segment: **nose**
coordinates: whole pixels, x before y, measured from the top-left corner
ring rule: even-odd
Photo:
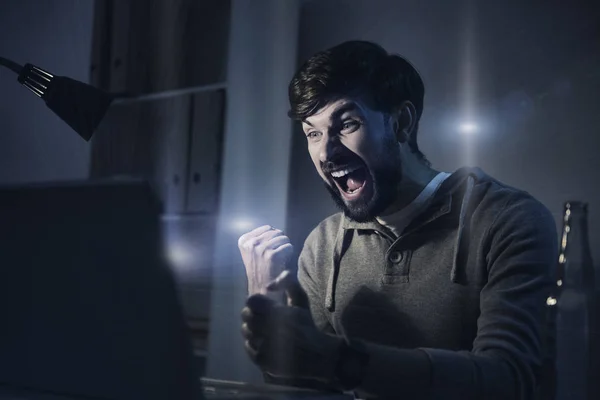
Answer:
[[[326,163],[326,162],[336,158],[336,157],[340,152],[341,148],[341,144],[336,136],[331,136],[327,135],[325,139],[321,141],[321,147],[319,150],[319,159],[322,163]]]

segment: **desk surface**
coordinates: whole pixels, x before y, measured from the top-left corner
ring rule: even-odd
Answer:
[[[242,382],[227,381],[202,378],[202,380],[206,400],[226,400],[230,399],[257,400],[294,400],[299,399],[322,400],[352,400],[352,396],[336,393],[328,393],[307,389],[273,385],[255,385]]]
[[[335,393],[325,393],[307,389],[288,387],[273,385],[254,385],[242,382],[216,380],[204,378],[202,380],[205,400],[310,400],[352,400],[353,396]],[[0,385],[0,400],[111,400],[109,399],[102,399],[36,391],[35,389],[17,388]]]

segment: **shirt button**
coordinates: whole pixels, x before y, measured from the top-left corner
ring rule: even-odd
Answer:
[[[393,263],[398,263],[402,261],[403,257],[402,253],[398,251],[394,251],[389,254],[389,260]]]

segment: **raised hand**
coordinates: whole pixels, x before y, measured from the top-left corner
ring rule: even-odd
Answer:
[[[238,241],[238,245],[246,271],[248,282],[248,295],[251,296],[255,294],[267,294],[267,287],[273,281],[283,272],[290,261],[293,253],[293,247],[289,239],[282,231],[267,225],[255,229],[241,236]]]

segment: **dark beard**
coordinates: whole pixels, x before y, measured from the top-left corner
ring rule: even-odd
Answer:
[[[325,187],[330,194],[337,207],[348,217],[357,222],[366,222],[374,220],[377,216],[382,214],[396,199],[397,191],[398,186],[402,178],[402,169],[400,156],[398,150],[398,144],[394,137],[386,137],[384,145],[384,153],[381,158],[383,163],[369,170],[369,172],[373,185],[373,195],[368,199],[364,199],[360,198],[355,200],[350,207],[345,203],[341,194],[337,186],[325,183]]]

